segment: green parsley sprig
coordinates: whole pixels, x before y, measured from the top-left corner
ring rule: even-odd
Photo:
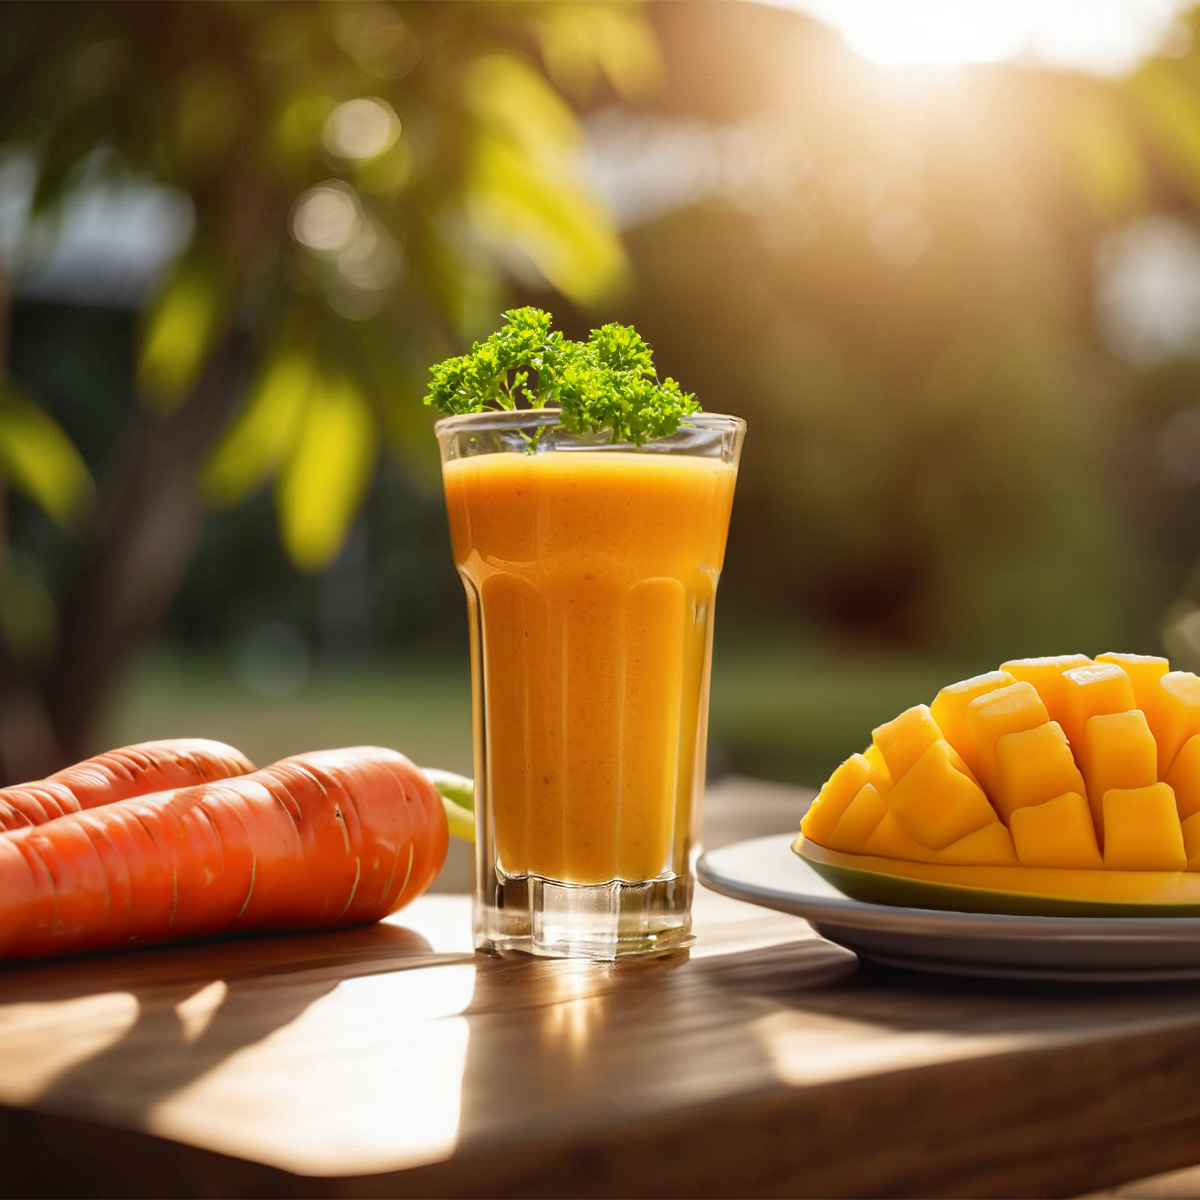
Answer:
[[[431,367],[429,391],[423,402],[451,415],[497,410],[558,408],[561,426],[573,433],[610,433],[612,441],[642,445],[646,440],[674,434],[684,416],[701,410],[692,393],[684,393],[674,379],[659,380],[653,366],[651,349],[632,327],[613,323],[592,331],[586,342],[573,342],[550,330],[551,315],[533,306],[505,312],[506,325],[464,355]]]

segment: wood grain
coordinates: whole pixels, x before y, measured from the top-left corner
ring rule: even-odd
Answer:
[[[696,909],[699,938],[691,953],[646,962],[595,964],[475,957],[470,951],[468,899],[433,894],[380,926],[331,933],[245,939],[0,969],[0,1195],[552,1196],[1071,1195],[1190,1164],[1200,1155],[1200,1091],[1192,1083],[1200,1057],[1200,985],[1096,986],[959,981],[859,965],[853,955],[818,938],[804,922],[700,891]],[[734,779],[711,791],[710,843],[793,828],[806,799],[800,791]]]

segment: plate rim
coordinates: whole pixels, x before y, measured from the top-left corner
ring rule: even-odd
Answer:
[[[890,929],[906,935],[977,936],[1045,939],[1064,938],[1110,942],[1135,936],[1141,941],[1179,942],[1200,939],[1200,917],[1043,916],[971,912],[883,905],[842,896],[830,897],[754,884],[722,872],[719,860],[726,854],[744,853],[755,848],[767,851],[785,850],[802,872],[817,873],[791,849],[795,832],[785,832],[738,841],[704,851],[696,862],[696,876],[706,887],[726,896],[809,919],[828,920],[853,928]]]

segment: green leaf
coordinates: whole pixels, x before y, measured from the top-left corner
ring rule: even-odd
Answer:
[[[202,470],[201,480],[203,492],[210,503],[220,507],[229,506],[242,500],[277,468],[292,447],[299,432],[317,366],[304,349],[283,347],[275,350],[265,365],[244,407],[220,440]]]
[[[181,166],[194,178],[216,166],[237,134],[245,104],[237,76],[216,58],[194,64],[179,82],[174,108],[176,126],[174,145]]]
[[[1129,117],[1108,95],[1091,95],[1081,94],[1063,109],[1061,134],[1065,152],[1074,166],[1079,183],[1100,216],[1106,219],[1117,219],[1139,209],[1144,203],[1149,187],[1145,166]]]
[[[629,276],[625,254],[606,209],[581,178],[572,179],[569,168],[560,163],[554,172],[542,173],[532,167],[529,158],[498,138],[481,135],[476,146],[467,199],[469,216],[485,238],[498,246],[519,246],[551,285],[579,304],[594,306],[612,298],[628,284]]]
[[[58,636],[58,621],[54,600],[36,563],[29,555],[10,547],[6,553],[0,550],[0,634],[16,661],[30,663],[45,659],[53,649]]]
[[[357,381],[348,375],[323,372],[314,378],[293,446],[276,480],[276,502],[283,543],[292,560],[304,570],[319,570],[336,555],[363,496],[377,448],[378,436],[374,417]]]
[[[226,315],[227,299],[213,261],[190,251],[178,264],[154,302],[145,323],[138,360],[138,379],[144,401],[148,406],[161,412],[169,412],[178,406],[196,381],[218,337]]]
[[[520,247],[548,282],[575,301],[587,305],[600,304],[628,284],[628,266],[610,216],[581,169],[582,133],[574,114],[544,78],[525,62],[511,55],[492,54],[473,61],[463,76],[467,103],[479,124],[468,175],[467,209],[483,238],[498,247]]]
[[[596,3],[592,0],[576,0],[570,3],[541,4],[534,7],[538,39],[548,72],[556,85],[565,90],[586,94],[601,72],[618,94],[627,99],[642,97],[653,91],[662,81],[662,65],[654,35],[643,13],[630,6]]]
[[[1151,133],[1167,156],[1183,187],[1189,192],[1193,202],[1200,205],[1200,89],[1188,73],[1192,68],[1192,59],[1185,59],[1179,64],[1163,59],[1149,61],[1130,81],[1129,86]]]
[[[551,165],[567,154],[578,153],[582,144],[582,134],[574,114],[542,76],[526,63],[511,55],[493,54],[478,58],[469,65],[464,74],[464,86],[468,105],[481,124],[519,150],[521,154]]]
[[[76,525],[89,510],[94,497],[94,485],[90,472],[72,442],[54,418],[28,398],[12,390],[0,390],[0,479],[31,497],[61,526]]]

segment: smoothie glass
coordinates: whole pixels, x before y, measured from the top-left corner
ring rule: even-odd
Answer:
[[[562,430],[556,409],[480,413],[443,419],[436,425],[454,558],[465,587],[470,625],[476,794],[475,946],[481,950],[606,959],[668,950],[691,942],[690,905],[704,775],[713,613],[745,423],[737,417],[693,413],[674,435],[635,447]]]

